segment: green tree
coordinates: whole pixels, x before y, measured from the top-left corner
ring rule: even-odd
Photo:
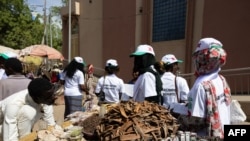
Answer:
[[[62,33],[61,26],[59,26],[61,23],[61,18],[60,11],[61,7],[57,6],[52,6],[54,7],[51,7],[49,11],[50,11],[48,23],[47,28],[49,32],[46,32],[50,34],[46,35],[49,37],[48,44],[50,45],[51,41],[52,43],[52,47],[58,49],[56,50],[61,50],[62,44]],[[52,41],[51,40],[52,38]]]
[[[1,0],[0,3],[0,45],[11,47],[15,49],[21,49],[27,46],[34,44],[40,44],[43,36],[44,26],[40,21],[38,16],[33,21],[32,17],[31,12],[28,6],[25,2],[25,0]]]

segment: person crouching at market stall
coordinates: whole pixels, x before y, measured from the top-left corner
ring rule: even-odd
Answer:
[[[195,67],[195,74],[197,77],[193,86],[190,91],[188,101],[188,111],[191,116],[192,117],[196,118],[196,121],[201,121],[201,124],[195,123],[195,125],[199,125],[199,128],[195,126],[193,129],[196,129],[197,134],[201,136],[210,136],[224,138],[224,125],[230,124],[230,108],[231,96],[230,89],[225,78],[219,74],[221,67],[225,64],[227,55],[225,51],[221,42],[216,39],[212,38],[203,38],[198,42],[198,46],[193,54],[193,59]]]
[[[85,64],[82,57],[74,57],[74,59],[68,64],[60,75],[60,81],[63,86],[64,84],[64,93],[65,107],[64,118],[68,117],[66,116],[73,113],[77,111],[82,111],[82,107],[83,91],[88,91],[85,84],[84,72],[84,68]]]
[[[117,73],[119,72],[120,68],[117,62],[117,60],[113,59],[109,59],[106,61],[105,70],[105,75],[98,79],[98,82],[96,86],[95,91],[96,95],[100,97],[99,101],[99,105],[102,104],[112,104],[119,103],[122,95],[125,91],[124,81],[121,78],[117,77]]]
[[[162,57],[161,61],[163,62],[165,71],[161,77],[161,78],[163,85],[162,96],[163,94],[163,106],[169,109],[174,109],[176,104],[177,107],[179,105],[177,104],[186,103],[187,101],[187,96],[189,92],[189,87],[186,80],[182,77],[179,76],[178,77],[176,72],[179,70],[178,63],[182,63],[183,62],[182,60],[178,60],[173,54],[166,54],[166,55]]]
[[[154,50],[152,49],[154,48],[149,45],[145,44],[143,45],[139,45],[134,53],[131,54],[130,57],[134,57],[134,69],[133,67],[134,72],[139,72],[139,75],[134,85],[134,91],[133,100],[137,102],[142,102],[145,100],[152,102],[157,102],[155,103],[161,104],[162,103],[161,96],[162,84],[159,73],[155,70],[154,65],[156,61],[155,56]]]
[[[54,94],[54,87],[50,82],[45,79],[41,78],[34,78],[29,84],[27,89],[15,93],[1,101],[0,102],[0,119],[1,129],[0,133],[1,137],[0,140],[7,141],[17,141],[26,135],[30,134],[33,127],[36,122],[42,117],[47,122],[49,126],[56,126],[53,115],[53,109],[41,108],[45,105],[49,106],[53,104],[56,98]],[[51,110],[49,111],[41,111],[41,109],[46,110]]]

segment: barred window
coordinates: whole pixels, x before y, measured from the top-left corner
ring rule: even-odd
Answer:
[[[186,38],[185,37],[185,32],[186,18],[186,14],[187,0],[154,0],[153,3],[153,39],[152,37],[153,42],[166,41],[182,39]]]

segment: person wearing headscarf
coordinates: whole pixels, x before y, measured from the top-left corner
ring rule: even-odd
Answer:
[[[121,78],[117,77],[117,73],[118,73],[120,69],[116,59],[109,59],[106,61],[105,70],[105,75],[99,78],[95,89],[95,92],[97,96],[100,94],[101,90],[103,91],[105,96],[104,97],[103,101],[100,101],[99,105],[100,104],[104,103],[111,104],[119,103],[122,95],[125,91],[124,81]]]
[[[64,117],[65,119],[68,115],[73,113],[77,111],[82,111],[82,107],[83,91],[87,91],[87,89],[85,83],[84,72],[84,68],[85,64],[82,57],[74,57],[72,61],[67,65],[61,74],[60,77],[61,84],[65,85],[64,86],[64,92],[65,106],[65,110]]]
[[[196,79],[194,84],[189,93],[188,104],[188,112],[190,116],[196,118],[196,121],[200,121],[204,123],[196,129],[197,134],[201,136],[211,136],[215,137],[224,138],[224,125],[230,124],[230,107],[231,97],[230,88],[227,83],[226,79],[220,74],[221,67],[226,64],[226,59],[227,55],[225,51],[221,42],[216,39],[212,38],[204,38],[199,41],[196,49],[192,56],[194,64],[195,70]]]
[[[166,54],[166,55],[162,57],[161,62],[163,62],[164,70],[165,71],[162,75],[161,78],[163,85],[162,95],[163,97],[163,106],[169,109],[174,109],[175,105],[176,105],[187,102],[187,96],[189,92],[189,87],[186,80],[183,77],[177,76],[177,72],[179,69],[178,64],[183,62],[182,60],[178,60],[173,54]]]
[[[135,52],[130,55],[130,57],[134,57],[134,66],[133,71],[135,72],[139,72],[138,77],[134,85],[134,87],[133,100],[137,102],[142,102],[145,100],[156,103],[161,104],[161,98],[160,93],[162,89],[162,84],[159,73],[155,70],[154,65],[156,61],[155,56],[155,54],[152,46],[145,44],[138,46]]]
[[[93,83],[94,79],[93,81],[94,77],[93,75],[94,73],[94,68],[93,64],[88,64],[86,70],[85,80],[86,78],[85,82],[86,80],[86,87],[87,87],[89,91],[86,93],[88,93],[93,96],[94,92],[94,88]]]

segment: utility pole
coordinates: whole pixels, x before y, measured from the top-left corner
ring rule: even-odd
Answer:
[[[69,6],[69,13],[68,11],[69,15],[68,24],[69,22],[68,27],[69,25],[68,29],[68,33],[69,31],[68,36],[68,62],[72,61],[71,60],[71,0],[69,0],[68,4]]]
[[[52,19],[51,14],[51,8],[49,11],[49,21],[50,35],[50,47],[53,47],[52,40],[53,40],[52,37],[52,28],[51,23],[52,25],[52,21],[51,17]]]
[[[47,21],[46,23],[47,18],[46,13],[46,0],[44,0],[44,33],[42,41],[41,45],[42,44],[47,44],[46,38],[47,36],[47,26],[46,25]]]

